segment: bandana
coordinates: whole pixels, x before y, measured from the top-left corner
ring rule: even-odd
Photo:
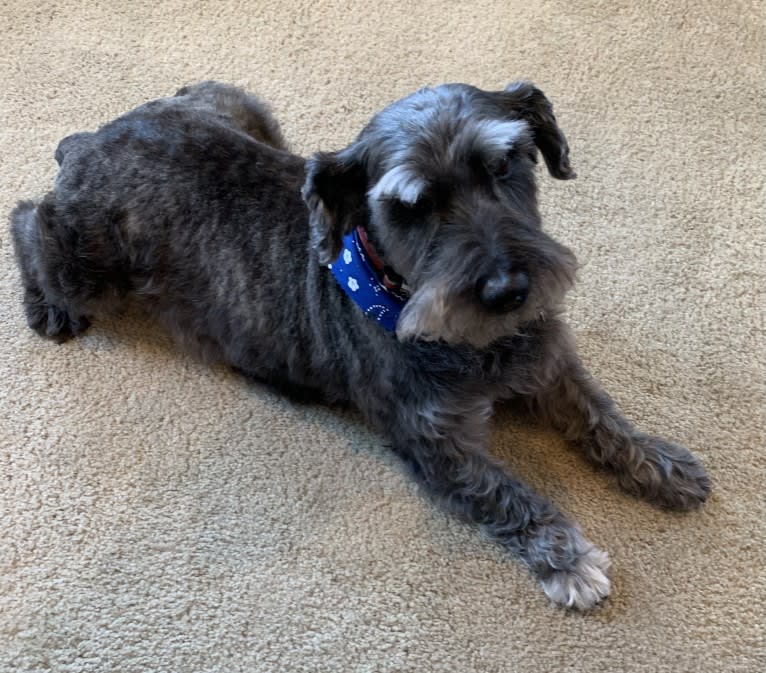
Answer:
[[[338,283],[352,301],[358,305],[366,315],[389,331],[395,331],[398,318],[407,300],[406,292],[401,289],[401,279],[386,268],[371,246],[363,229],[357,228],[343,238],[344,246],[336,262],[328,266]]]

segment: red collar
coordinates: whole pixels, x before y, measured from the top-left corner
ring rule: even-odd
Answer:
[[[386,288],[395,291],[401,291],[403,283],[402,277],[395,273],[383,260],[379,255],[370,241],[364,227],[360,225],[357,229],[359,239],[369,260],[379,275]]]

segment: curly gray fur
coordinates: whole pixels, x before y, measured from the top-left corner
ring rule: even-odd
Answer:
[[[21,274],[28,325],[44,336],[62,341],[83,331],[92,319],[119,308],[129,296],[159,318],[187,348],[296,395],[355,404],[409,466],[414,476],[442,507],[475,524],[530,567],[552,599],[565,606],[589,609],[609,593],[608,561],[555,506],[517,480],[485,449],[492,406],[499,399],[518,398],[583,450],[589,459],[615,472],[622,487],[659,505],[689,510],[706,500],[710,484],[701,465],[686,449],[636,431],[582,367],[569,331],[558,316],[577,269],[574,254],[543,231],[537,206],[534,166],[539,151],[554,178],[572,178],[567,144],[546,97],[530,82],[518,82],[494,93],[459,84],[421,90],[378,113],[348,148],[304,159],[287,151],[279,126],[262,102],[234,87],[210,82],[179,90],[176,96],[147,103],[93,132],[65,137],[55,153],[61,167],[53,190],[38,203],[23,200],[12,213],[12,233]],[[339,287],[325,265],[338,257],[343,234],[361,223],[389,264],[406,279],[413,292],[394,335],[367,318]],[[489,307],[481,289],[489,278],[507,279],[510,272],[522,274],[529,287],[513,306]]]

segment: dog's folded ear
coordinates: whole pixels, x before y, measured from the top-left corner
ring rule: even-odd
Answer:
[[[576,175],[569,162],[569,147],[565,137],[558,125],[553,112],[553,105],[538,87],[526,80],[518,80],[508,85],[498,95],[504,114],[525,120],[529,123],[534,135],[534,142],[542,154],[551,175],[559,179],[574,179]]]
[[[357,219],[366,209],[367,176],[364,167],[359,160],[357,150],[352,146],[336,153],[317,153],[306,163],[306,176],[302,191],[303,197],[309,209],[312,247],[316,250],[320,264],[328,264],[334,262],[342,249],[342,237],[353,229]]]

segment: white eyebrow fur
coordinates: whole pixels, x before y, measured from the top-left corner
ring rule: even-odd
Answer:
[[[504,121],[498,120],[483,120],[475,123],[474,127],[479,141],[491,152],[499,152],[506,151],[511,148],[518,139],[528,134],[529,128],[527,121],[517,119]]]
[[[412,204],[416,203],[426,186],[427,182],[411,168],[405,165],[399,165],[385,173],[368,193],[370,197],[377,200],[387,198],[396,198],[405,203]]]

